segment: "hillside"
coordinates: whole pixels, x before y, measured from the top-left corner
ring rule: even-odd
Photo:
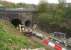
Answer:
[[[17,32],[18,34],[20,33],[16,31],[19,31],[15,29],[13,25],[9,22],[4,20],[0,20],[0,50],[20,50],[22,48],[37,48],[44,47],[42,45],[38,43],[34,43],[33,40],[31,43],[29,40],[26,36],[22,35],[24,36],[18,35],[17,36]]]
[[[15,3],[4,1],[0,1],[0,8],[35,8],[36,5],[32,4],[20,3]]]

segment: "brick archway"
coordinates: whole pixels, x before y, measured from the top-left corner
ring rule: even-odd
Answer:
[[[30,20],[26,20],[25,22],[25,26],[29,27],[31,25],[31,21]]]

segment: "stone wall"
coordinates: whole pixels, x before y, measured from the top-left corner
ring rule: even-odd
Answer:
[[[22,24],[26,24],[25,23],[28,19],[31,23],[31,27],[32,25],[32,19],[34,12],[35,11],[22,11],[18,10],[20,11],[16,10],[17,11],[13,10],[0,10],[0,19],[9,20],[10,21],[14,19],[18,19],[22,21],[21,22]]]

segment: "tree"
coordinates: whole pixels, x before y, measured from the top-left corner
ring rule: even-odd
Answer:
[[[45,28],[48,27],[52,29],[53,28],[56,30],[55,28],[58,28],[59,30],[60,26],[61,28],[64,21],[64,7],[63,3],[55,4],[57,5],[53,4],[51,5],[47,3],[46,4],[46,0],[44,4],[44,2],[40,2],[38,9],[39,15],[38,20],[40,21],[41,25],[46,25],[44,26]],[[44,6],[43,7],[43,5],[44,5]],[[49,5],[49,6],[48,7],[48,5]],[[53,7],[53,5],[54,5],[54,6]]]
[[[18,3],[17,2],[16,7],[20,8],[21,7],[25,7],[27,5],[23,3]]]
[[[43,13],[47,12],[47,4],[46,0],[40,0],[40,2],[38,6],[38,13]]]

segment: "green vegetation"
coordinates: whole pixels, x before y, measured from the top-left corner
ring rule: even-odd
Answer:
[[[17,35],[18,32],[15,32],[18,30],[14,29],[13,25],[9,22],[5,20],[1,20],[0,18],[0,50],[20,50],[22,48],[36,48],[45,47],[40,44],[36,42],[35,44],[32,40],[32,42],[28,41],[31,39],[27,40],[29,39],[27,37],[23,35],[24,36],[20,35]],[[32,43],[34,44],[31,44]]]
[[[32,7],[32,4],[20,3],[13,3],[5,1],[0,1],[0,6],[1,4],[0,8],[27,8]]]
[[[71,19],[71,7],[69,6],[70,7],[66,7],[64,4],[64,2],[59,2],[59,4],[53,4],[55,5],[51,4],[52,5],[49,4],[44,0],[44,2],[40,2],[38,8],[38,14],[39,16],[37,18],[37,23],[39,21],[40,24],[38,24],[40,28],[41,26],[42,28],[42,29],[47,31],[50,32],[59,31],[67,33],[70,33],[71,31],[70,27],[71,29],[71,21],[70,23]],[[61,0],[59,0],[59,1],[60,1]],[[43,5],[44,5],[44,6],[43,7]]]
[[[17,37],[8,33],[5,31],[0,27],[0,50],[12,50],[17,49],[15,50],[19,49],[20,50],[21,48],[25,48],[29,47],[30,44],[28,43],[25,37]]]

